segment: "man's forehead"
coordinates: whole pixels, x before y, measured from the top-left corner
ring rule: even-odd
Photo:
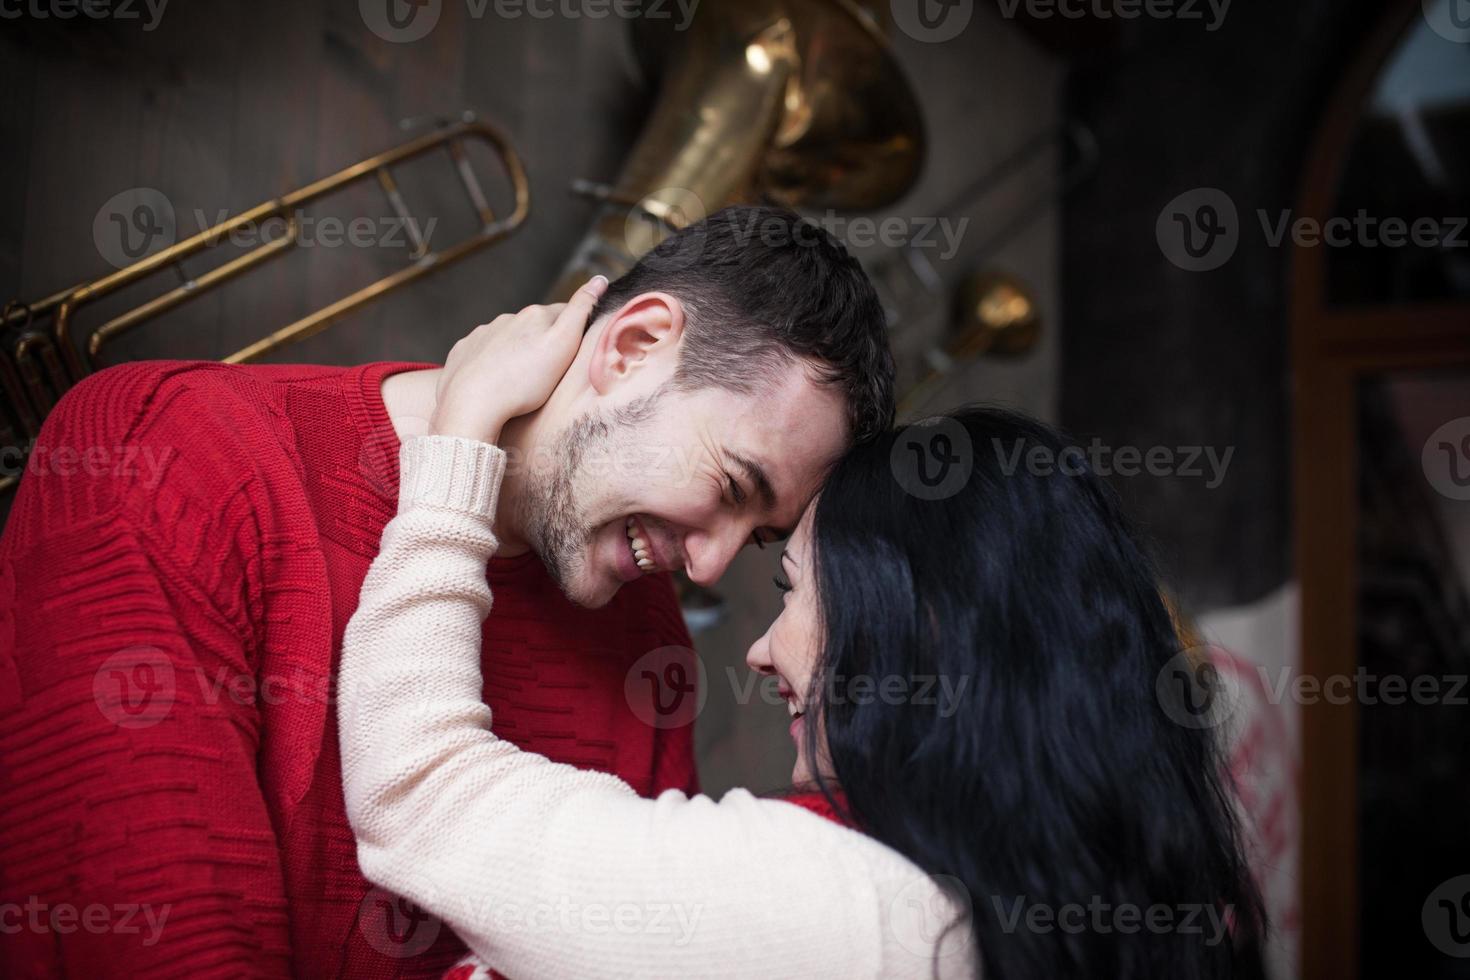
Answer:
[[[790,372],[780,372],[749,395],[739,398],[740,405],[726,404],[726,411],[718,413],[721,449],[760,494],[768,484],[775,506],[766,508],[784,530],[793,529],[810,498],[816,493],[826,472],[846,448],[847,425],[844,401],[840,393],[828,386],[815,384],[808,372],[794,363]]]
[[[846,405],[843,394],[832,386],[818,383],[808,368],[795,361],[788,370],[778,371],[756,383],[746,392],[727,391],[718,411],[724,418],[727,437],[733,448],[740,448],[753,455],[758,450],[784,454],[794,453],[801,457],[816,454],[819,468],[823,460],[829,462],[844,450],[848,431]]]

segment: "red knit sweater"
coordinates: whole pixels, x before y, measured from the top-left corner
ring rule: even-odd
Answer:
[[[387,977],[438,976],[464,952],[451,932],[420,920],[362,879],[344,812],[331,681],[360,585],[397,500],[397,442],[379,393],[385,375],[426,365],[236,367],[194,362],[142,362],[108,369],[81,382],[52,412],[33,452],[0,546],[0,976],[218,976]],[[586,611],[566,601],[534,555],[492,561],[487,572],[497,603],[482,640],[487,696],[500,735],[556,760],[615,773],[644,794],[695,787],[690,727],[656,729],[640,721],[625,699],[624,678],[635,659],[659,647],[691,645],[667,575],[631,582],[605,609]]]

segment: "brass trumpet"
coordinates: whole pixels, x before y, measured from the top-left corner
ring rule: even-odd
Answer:
[[[459,120],[217,224],[108,275],[63,290],[30,304],[11,302],[0,315],[5,342],[0,353],[0,390],[4,396],[0,422],[0,438],[5,446],[25,448],[36,435],[45,416],[67,389],[100,366],[99,353],[109,341],[294,248],[300,236],[299,213],[303,208],[360,181],[376,180],[409,235],[409,264],[223,358],[228,363],[243,363],[317,333],[368,303],[509,236],[523,224],[529,214],[529,185],[523,164],[508,139],[495,127],[467,116]],[[446,150],[480,224],[478,230],[452,245],[431,251],[406,205],[391,168],[441,148]],[[171,266],[180,272],[182,284],[95,327],[82,347],[73,342],[73,321],[78,309]],[[184,277],[179,262],[209,250],[236,231],[259,227],[275,218],[284,224],[282,234],[199,276]],[[513,194],[514,207],[507,217],[497,218],[468,159],[464,145],[469,139],[486,143],[502,164]],[[19,478],[0,474],[0,492],[11,488]]]

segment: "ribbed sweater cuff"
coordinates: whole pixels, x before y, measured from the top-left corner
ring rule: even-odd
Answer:
[[[471,439],[441,435],[410,435],[402,441],[400,453],[399,512],[405,511],[413,504],[447,509],[493,519],[506,461],[506,453],[495,445]]]

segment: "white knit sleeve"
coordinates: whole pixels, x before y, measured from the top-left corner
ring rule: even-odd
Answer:
[[[961,913],[915,865],[878,842],[793,805],[733,790],[719,803],[670,790],[655,800],[642,799],[616,777],[551,762],[495,737],[481,693],[480,627],[492,604],[484,564],[498,546],[491,526],[506,455],[494,446],[450,437],[418,436],[403,443],[399,515],[389,524],[344,637],[338,707],[346,806],[363,871],[371,881],[417,903],[451,926],[490,966],[519,980],[547,977],[762,976],[920,977],[969,975],[974,959],[967,929],[944,930]]]

